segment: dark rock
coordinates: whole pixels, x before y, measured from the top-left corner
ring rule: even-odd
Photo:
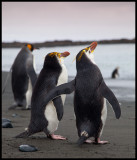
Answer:
[[[29,145],[20,145],[19,147],[19,151],[26,152],[34,152],[38,150],[35,146]]]
[[[13,128],[12,124],[10,123],[12,122],[3,122],[2,124],[2,128]]]

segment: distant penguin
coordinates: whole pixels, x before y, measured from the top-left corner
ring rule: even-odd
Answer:
[[[121,113],[121,109],[120,108],[119,103],[112,91],[108,88],[104,81],[101,73],[94,61],[92,52],[95,48],[97,46],[97,42],[93,42],[90,46],[82,50],[77,54],[76,58],[76,62],[77,74],[75,78],[75,79],[68,83],[64,84],[61,85],[53,89],[46,95],[45,94],[44,105],[45,105],[52,99],[62,94],[69,94],[73,92],[74,90],[74,110],[76,117],[76,123],[79,139],[77,143],[81,144],[85,142],[90,143],[102,144],[109,143],[106,141],[100,141],[100,137],[102,133],[105,123],[107,115],[106,100],[107,99],[112,106],[113,109],[115,113],[117,119],[120,118]],[[92,141],[88,138],[93,137],[96,139]]]
[[[54,131],[56,131],[58,127],[59,122],[62,118],[63,114],[63,107],[65,100],[66,95],[63,95],[56,98],[52,101],[51,101],[45,106],[43,102],[45,98],[47,93],[58,85],[65,83],[68,81],[68,76],[66,66],[64,65],[63,58],[68,56],[71,53],[67,52],[61,53],[55,52],[53,52],[48,54],[45,58],[44,64],[42,69],[39,75],[35,86],[33,92],[31,102],[31,118],[30,123],[27,130],[24,132],[16,136],[16,138],[20,138],[27,137],[35,133],[43,131],[47,136],[48,138],[55,139],[66,139],[65,137],[58,135],[54,135]]]
[[[111,78],[115,78],[114,79],[118,77],[119,75],[119,71],[118,73],[119,67],[118,67],[117,68],[116,67],[112,73],[112,74]]]
[[[37,79],[37,76],[34,68],[35,66],[34,62],[34,58],[32,52],[35,49],[39,49],[37,48],[33,48],[35,47],[31,44],[26,44],[21,50],[18,54],[14,61],[14,62],[11,69],[12,73],[11,77],[12,81],[11,80],[12,85],[12,89],[14,97],[15,103],[8,108],[10,109],[14,109],[19,106],[23,108],[24,109],[28,109],[30,106],[30,102],[32,93],[32,89],[34,86]]]

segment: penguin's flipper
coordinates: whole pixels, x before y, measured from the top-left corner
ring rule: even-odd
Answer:
[[[116,118],[119,119],[121,115],[121,111],[119,103],[113,92],[108,88],[104,81],[103,80],[99,88],[99,89],[101,92],[102,96],[106,98],[112,106],[113,109],[115,113]]]
[[[33,57],[29,57],[26,63],[26,67],[27,73],[30,78],[33,88],[34,88],[35,83],[37,79],[37,75],[34,69],[33,64]]]
[[[55,106],[58,118],[59,122],[62,118],[63,116],[63,105],[62,100],[60,95],[58,98],[57,96],[54,100],[53,98],[54,107]]]
[[[45,107],[50,100],[52,100],[60,95],[64,94],[68,94],[72,93],[75,89],[75,79],[70,82],[66,83],[65,83],[56,87],[48,92],[48,93],[45,97],[44,101],[43,102],[43,107]]]

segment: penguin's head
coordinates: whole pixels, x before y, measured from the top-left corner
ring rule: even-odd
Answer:
[[[94,64],[95,62],[94,61],[94,57],[93,52],[95,49],[97,45],[97,42],[92,42],[89,47],[84,48],[84,49],[79,52],[76,58],[77,61],[79,61],[85,56],[89,58]],[[83,55],[84,55],[84,56],[83,57]]]
[[[49,55],[52,59],[54,57],[59,61],[57,62],[61,63],[63,62],[63,58],[64,58],[70,55],[71,54],[67,51],[66,51],[62,53],[56,52],[49,53]]]
[[[63,58],[64,58],[70,55],[71,54],[67,51],[66,51],[62,53],[56,52],[52,52],[46,55],[45,59],[44,66],[49,66],[53,68],[57,66],[57,65],[61,66],[59,65],[63,63]]]
[[[36,49],[40,49],[35,47],[31,44],[25,44],[25,45],[31,52]]]

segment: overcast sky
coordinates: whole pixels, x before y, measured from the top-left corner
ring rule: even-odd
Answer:
[[[2,2],[2,42],[22,41],[35,42],[40,42],[56,40],[74,40],[72,41],[81,40],[81,41],[88,40],[94,40],[113,39],[128,38],[130,39],[135,38],[135,2]]]

